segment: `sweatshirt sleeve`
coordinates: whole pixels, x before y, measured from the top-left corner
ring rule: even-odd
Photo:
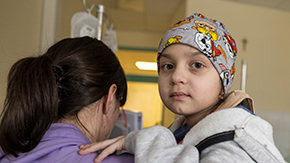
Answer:
[[[128,134],[125,141],[125,145],[128,152],[135,154],[135,162],[138,163],[172,163],[176,162],[181,163],[197,163],[199,159],[199,155],[198,151],[194,146],[181,144],[177,145],[175,138],[170,130],[162,126],[155,126],[138,131],[134,131]]]

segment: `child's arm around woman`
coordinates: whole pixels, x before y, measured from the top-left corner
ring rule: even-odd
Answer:
[[[102,142],[95,143],[81,146],[81,150],[78,152],[82,155],[85,155],[89,153],[104,149],[98,156],[95,160],[95,162],[100,162],[109,155],[113,153],[117,150],[125,150],[130,153],[134,153],[135,158],[135,162],[140,163],[148,163],[146,162],[155,163],[175,163],[173,162],[191,163],[198,162],[199,158],[199,154],[198,150],[194,146],[188,145],[177,145],[176,141],[170,130],[162,126],[156,126],[144,129],[138,131],[134,131],[126,136],[122,136]]]

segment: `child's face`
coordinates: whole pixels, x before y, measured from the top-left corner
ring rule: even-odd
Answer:
[[[208,58],[202,53],[198,50],[190,46],[182,44],[173,44],[166,48],[161,55],[159,62],[160,66],[158,83],[160,96],[165,106],[173,112],[180,115],[184,115],[185,117],[189,117],[197,115],[197,114],[206,112],[206,110],[211,110],[219,100],[219,95],[222,91],[221,81],[217,71]]]

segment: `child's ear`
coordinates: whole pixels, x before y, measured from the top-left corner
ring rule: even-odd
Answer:
[[[117,90],[117,88],[116,84],[112,84],[109,89],[108,94],[104,96],[104,104],[103,102],[104,106],[103,109],[103,113],[106,114],[108,113],[110,108],[111,108],[111,107],[113,104],[114,106],[113,101],[115,97],[115,94]]]
[[[219,96],[219,99],[223,100],[222,99],[224,98],[225,92],[222,86]]]

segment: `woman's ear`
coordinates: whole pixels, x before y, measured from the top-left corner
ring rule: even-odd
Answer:
[[[105,97],[104,95],[104,104],[103,102],[104,106],[103,109],[103,113],[106,114],[108,113],[114,99],[116,91],[117,91],[117,87],[116,84],[112,84],[109,89],[108,93]]]

